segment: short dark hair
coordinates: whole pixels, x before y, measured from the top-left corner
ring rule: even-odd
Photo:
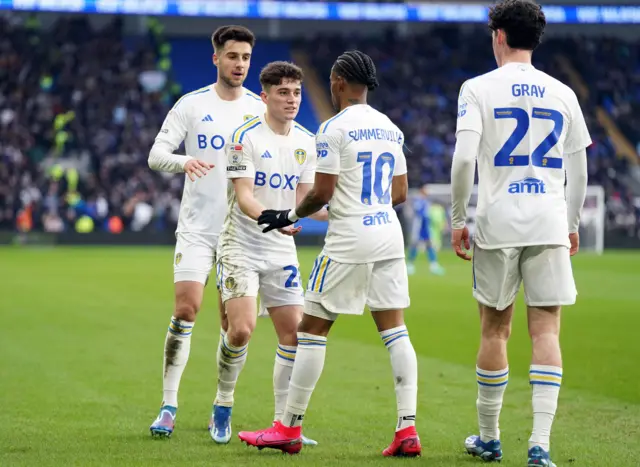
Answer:
[[[528,50],[532,51],[536,49],[540,43],[546,24],[546,19],[540,5],[531,0],[504,0],[491,7],[489,13],[489,21],[488,25],[491,30],[495,31],[502,29],[506,34],[507,45],[514,49]]]
[[[236,25],[227,25],[219,28],[213,33],[211,38],[213,47],[217,51],[223,48],[227,41],[233,40],[236,41],[249,43],[252,48],[255,44],[255,36],[248,28]]]
[[[260,83],[263,89],[267,89],[273,86],[282,84],[283,80],[293,80],[303,82],[304,76],[302,69],[293,63],[284,61],[276,61],[268,64],[262,69],[259,77]]]
[[[345,79],[349,83],[354,83],[367,86],[368,90],[373,90],[379,85],[376,74],[376,68],[370,56],[358,50],[352,50],[346,52],[339,56],[333,66],[334,72]]]

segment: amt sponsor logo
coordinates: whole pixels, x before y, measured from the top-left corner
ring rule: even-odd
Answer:
[[[363,217],[363,225],[366,226],[383,225],[392,223],[388,212],[379,212],[372,215],[367,215]]]
[[[257,188],[268,184],[272,189],[295,190],[299,180],[299,176],[285,174],[275,173],[268,175],[267,173],[260,171],[256,171],[254,184]]]
[[[545,185],[543,181],[539,179],[529,177],[523,179],[519,181],[511,182],[509,185],[508,192],[512,194],[546,194],[546,189]]]

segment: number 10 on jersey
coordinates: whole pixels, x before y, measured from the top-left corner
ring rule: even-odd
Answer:
[[[373,156],[373,152],[359,152],[357,155],[357,162],[363,162],[362,170],[363,170],[361,197],[362,204],[370,205],[374,204],[372,200],[372,190],[378,200],[378,204],[388,204],[392,201],[390,192],[395,164],[395,159],[392,153],[386,152],[379,155],[376,160],[374,171],[372,174]],[[389,167],[389,173],[387,179],[387,186],[383,189],[383,169],[387,164]]]

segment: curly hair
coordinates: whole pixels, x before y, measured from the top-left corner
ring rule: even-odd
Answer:
[[[528,50],[532,51],[536,49],[540,43],[546,24],[546,19],[540,5],[531,0],[503,0],[490,8],[488,25],[491,30],[496,31],[501,29],[505,32],[508,46],[514,49]]]

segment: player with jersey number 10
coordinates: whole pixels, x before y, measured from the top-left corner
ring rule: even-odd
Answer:
[[[295,209],[286,209],[273,205],[259,216],[259,224],[266,225],[263,231],[269,235],[273,230],[291,225],[299,218],[310,216],[329,202],[329,225],[324,247],[311,272],[305,296],[305,313],[298,331],[298,352],[294,365],[284,417],[268,429],[254,432],[239,432],[239,438],[258,448],[269,447],[296,454],[302,449],[301,429],[307,407],[324,365],[328,333],[340,314],[361,315],[368,304],[382,340],[390,354],[396,396],[397,422],[393,441],[383,452],[383,456],[416,456],[421,454],[420,440],[415,429],[417,397],[417,358],[404,322],[404,309],[409,306],[408,277],[405,261],[403,232],[393,207],[405,201],[408,188],[406,162],[403,150],[404,135],[389,118],[367,104],[367,94],[378,86],[374,63],[368,55],[356,50],[346,52],[338,58],[332,68],[330,77],[332,102],[338,114],[321,125],[316,136],[318,163],[313,189]]]
[[[478,166],[478,198],[473,260],[473,294],[479,303],[482,335],[477,361],[477,408],[480,433],[465,439],[466,451],[486,461],[500,461],[502,456],[498,421],[509,374],[507,347],[516,295],[523,281],[533,356],[528,376],[532,390],[533,426],[527,457],[528,467],[555,467],[550,457],[550,433],[557,406],[563,371],[559,339],[561,305],[574,305],[577,295],[570,257],[579,251],[578,228],[587,188],[586,150],[591,141],[577,97],[572,89],[532,66],[532,52],[540,43],[547,21],[539,5],[530,0],[503,0],[490,8],[489,25],[498,69],[465,82],[460,90],[455,151],[452,164],[452,245],[459,257],[469,261],[469,231],[465,225],[466,211],[473,185],[476,158]]]

